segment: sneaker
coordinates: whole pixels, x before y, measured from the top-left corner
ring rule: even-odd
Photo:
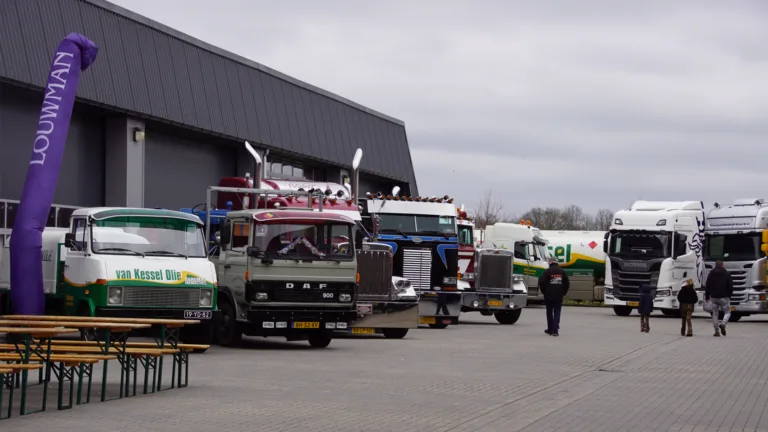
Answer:
[[[714,335],[712,336],[716,337],[720,337],[720,335],[719,331],[715,331]]]
[[[547,329],[544,330],[545,334],[550,335],[552,335],[550,331]]]
[[[558,333],[555,333],[551,334],[551,336],[557,337],[560,335]]]
[[[686,337],[692,337],[693,336],[692,332],[691,334],[686,334]]]
[[[726,325],[724,324],[720,324],[720,330],[722,334],[722,336],[726,336]]]

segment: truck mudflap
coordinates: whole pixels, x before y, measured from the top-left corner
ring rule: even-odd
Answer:
[[[409,301],[407,302],[362,302],[358,303],[358,312],[363,314],[352,323],[351,328],[366,328],[375,329],[390,328],[413,329],[418,328],[419,320],[419,301]]]
[[[442,326],[458,324],[459,318],[461,311],[461,302],[462,292],[452,292],[438,291],[426,292],[422,291],[420,295],[419,308],[419,324],[425,324],[433,326]]]
[[[527,294],[523,293],[517,294],[513,293],[509,294],[505,294],[488,292],[463,292],[461,302],[462,312],[479,311],[490,311],[495,312],[501,310],[512,310],[526,307],[528,298]]]

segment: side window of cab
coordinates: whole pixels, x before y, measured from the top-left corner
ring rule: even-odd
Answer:
[[[232,236],[231,249],[235,251],[244,251],[248,247],[249,241],[251,223],[247,220],[234,220],[232,226]]]
[[[85,251],[87,244],[86,237],[87,239],[86,218],[77,218],[72,221],[71,228],[71,232],[74,236],[74,251]]]

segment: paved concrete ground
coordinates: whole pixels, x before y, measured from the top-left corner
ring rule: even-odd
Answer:
[[[607,309],[565,308],[560,338],[545,336],[543,309],[526,309],[517,325],[503,327],[475,313],[462,316],[463,325],[443,330],[420,329],[411,333],[406,340],[350,339],[334,340],[327,350],[310,349],[307,344],[250,340],[240,349],[215,349],[193,358],[191,387],[105,403],[96,402],[67,411],[53,411],[0,422],[0,430],[16,431],[69,430],[78,432],[141,431],[334,431],[604,431],[768,431],[768,390],[765,385],[768,378],[768,320],[761,322],[751,317],[729,325],[728,337],[715,339],[709,320],[697,319],[694,323],[695,338],[679,337],[679,320],[652,316],[650,334],[639,333],[639,317],[620,318]]]

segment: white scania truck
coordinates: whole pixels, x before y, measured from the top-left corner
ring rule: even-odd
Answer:
[[[605,234],[604,248],[607,255],[604,300],[606,306],[611,306],[617,315],[627,316],[638,306],[640,286],[648,284],[655,289],[654,307],[669,316],[679,315],[679,305],[676,298],[682,280],[693,279],[695,289],[700,289],[704,271],[703,258],[705,216],[702,201],[673,202],[637,201],[628,209],[616,212],[609,232]]]
[[[715,203],[715,208],[709,211],[705,232],[706,236],[704,260],[705,266],[705,277],[714,266],[716,261],[721,260],[733,279],[734,292],[730,302],[732,310],[730,321],[737,321],[743,316],[768,313],[768,302],[766,298],[766,260],[765,253],[768,249],[768,203],[763,199],[740,199],[727,206],[721,206]],[[706,312],[711,312],[709,305],[701,302]]]

